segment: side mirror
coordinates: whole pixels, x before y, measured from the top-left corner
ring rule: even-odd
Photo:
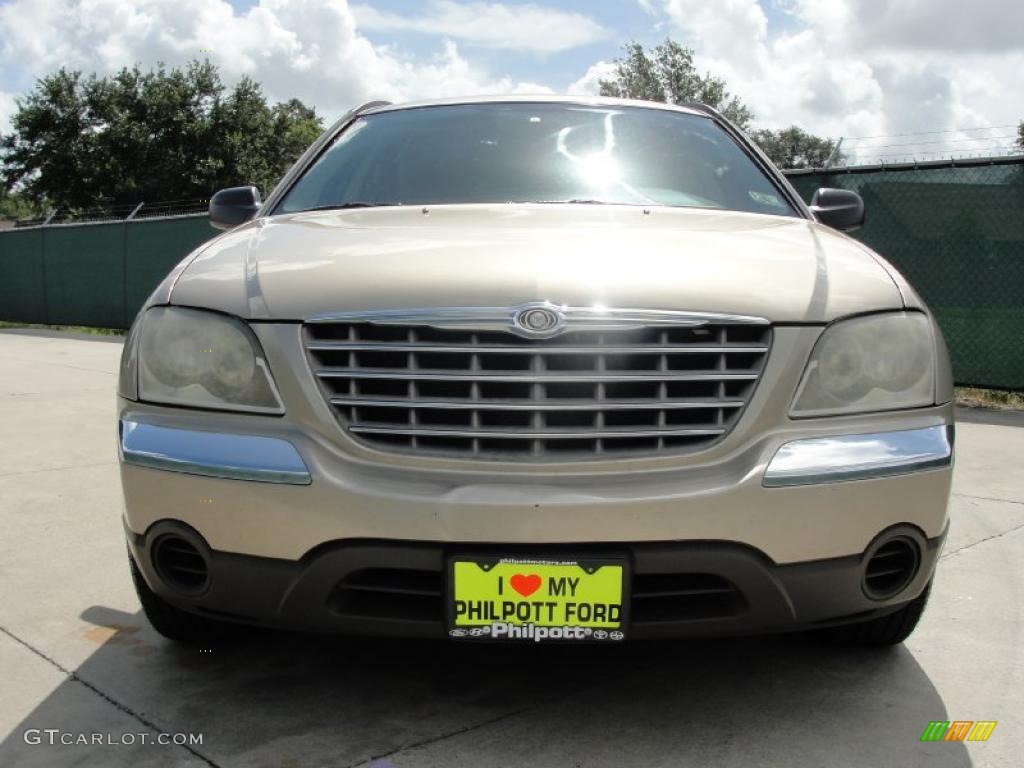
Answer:
[[[254,186],[242,186],[223,189],[215,193],[210,201],[209,210],[210,223],[213,227],[226,230],[232,228],[253,218],[261,206],[262,202],[259,190]]]
[[[810,204],[810,209],[820,223],[841,231],[850,231],[858,228],[865,223],[865,208],[862,198],[856,193],[848,190],[829,188],[820,188],[814,194]]]

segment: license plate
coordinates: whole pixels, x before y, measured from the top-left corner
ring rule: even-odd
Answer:
[[[454,556],[449,562],[448,636],[460,639],[540,642],[549,641],[620,641],[624,639],[626,626],[625,561],[621,559],[582,558],[578,559],[538,559],[507,557]]]

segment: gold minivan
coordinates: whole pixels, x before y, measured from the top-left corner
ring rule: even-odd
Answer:
[[[849,190],[820,189],[809,207],[749,139],[711,108],[593,98],[503,97],[362,106],[325,131],[264,201],[253,186],[222,190],[210,202],[211,223],[227,230],[186,257],[158,287],[136,319],[125,346],[119,385],[119,441],[131,570],[142,605],[156,631],[180,641],[204,641],[232,624],[486,642],[619,643],[628,639],[812,629],[845,642],[882,646],[906,639],[922,614],[945,533],[952,467],[953,391],[947,352],[936,323],[915,291],[887,261],[843,233],[864,222],[863,201]]]

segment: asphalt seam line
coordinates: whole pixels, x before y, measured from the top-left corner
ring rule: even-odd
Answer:
[[[23,392],[16,391],[12,392],[7,392],[5,396],[13,397],[51,396],[55,398],[59,398],[63,401],[67,401],[67,396],[63,393],[55,391],[29,391]],[[75,394],[94,392],[110,392],[109,384],[101,387],[91,387],[79,388],[75,390]]]
[[[0,626],[0,631],[5,635],[63,673],[68,680],[79,683],[117,709],[145,726],[156,734],[167,733],[164,729],[106,693],[93,684],[84,679],[26,641],[17,636],[5,627]],[[187,744],[173,744],[182,748],[212,768],[221,768],[218,764]]]
[[[974,547],[980,544],[1001,538],[1007,535],[1024,529],[1024,522],[1010,529],[984,538],[951,551],[942,554],[940,559],[944,559],[951,557]]]
[[[42,361],[30,359],[24,359],[8,356],[7,359],[15,362],[40,365],[44,366],[66,368],[85,372],[98,373],[111,376],[118,376],[118,370],[100,369],[50,361]]]
[[[420,741],[399,746],[385,753],[367,758],[348,765],[343,768],[359,768],[363,766],[373,768],[375,762],[402,753],[448,740],[504,721],[534,710],[566,701],[575,696],[598,687],[598,683],[587,683],[560,694],[553,694],[529,705],[480,722],[464,726],[455,730],[426,738]],[[638,664],[619,675],[613,675],[613,679],[623,678],[657,668],[658,663]]]
[[[991,501],[1015,504],[1024,505],[1024,501],[1011,499],[1007,499],[995,497],[980,496],[976,495],[956,492],[953,492],[951,495],[959,497],[976,499],[980,500]]]
[[[377,761],[382,760],[400,753],[431,745],[487,726],[492,725],[534,709],[541,704],[536,704],[511,711],[487,720],[464,726],[458,729],[426,738],[419,741],[399,746],[385,753],[373,756],[345,766],[345,768],[357,768],[361,766],[371,766]]]
[[[0,479],[4,478],[51,472],[63,471],[108,466],[116,466],[118,462],[115,458],[106,462],[89,464],[75,465],[46,468],[31,470],[27,470],[3,473],[0,473]]]

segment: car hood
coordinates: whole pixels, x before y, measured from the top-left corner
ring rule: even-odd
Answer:
[[[216,309],[250,319],[300,320],[331,313],[403,308],[450,307],[507,307],[542,299],[558,305],[680,310],[748,315],[780,322],[824,322],[850,313],[903,308],[901,293],[882,260],[857,242],[821,225],[799,218],[692,209],[550,204],[546,205],[474,205],[379,208],[299,213],[257,220],[222,235],[200,249],[172,286],[171,303]]]

